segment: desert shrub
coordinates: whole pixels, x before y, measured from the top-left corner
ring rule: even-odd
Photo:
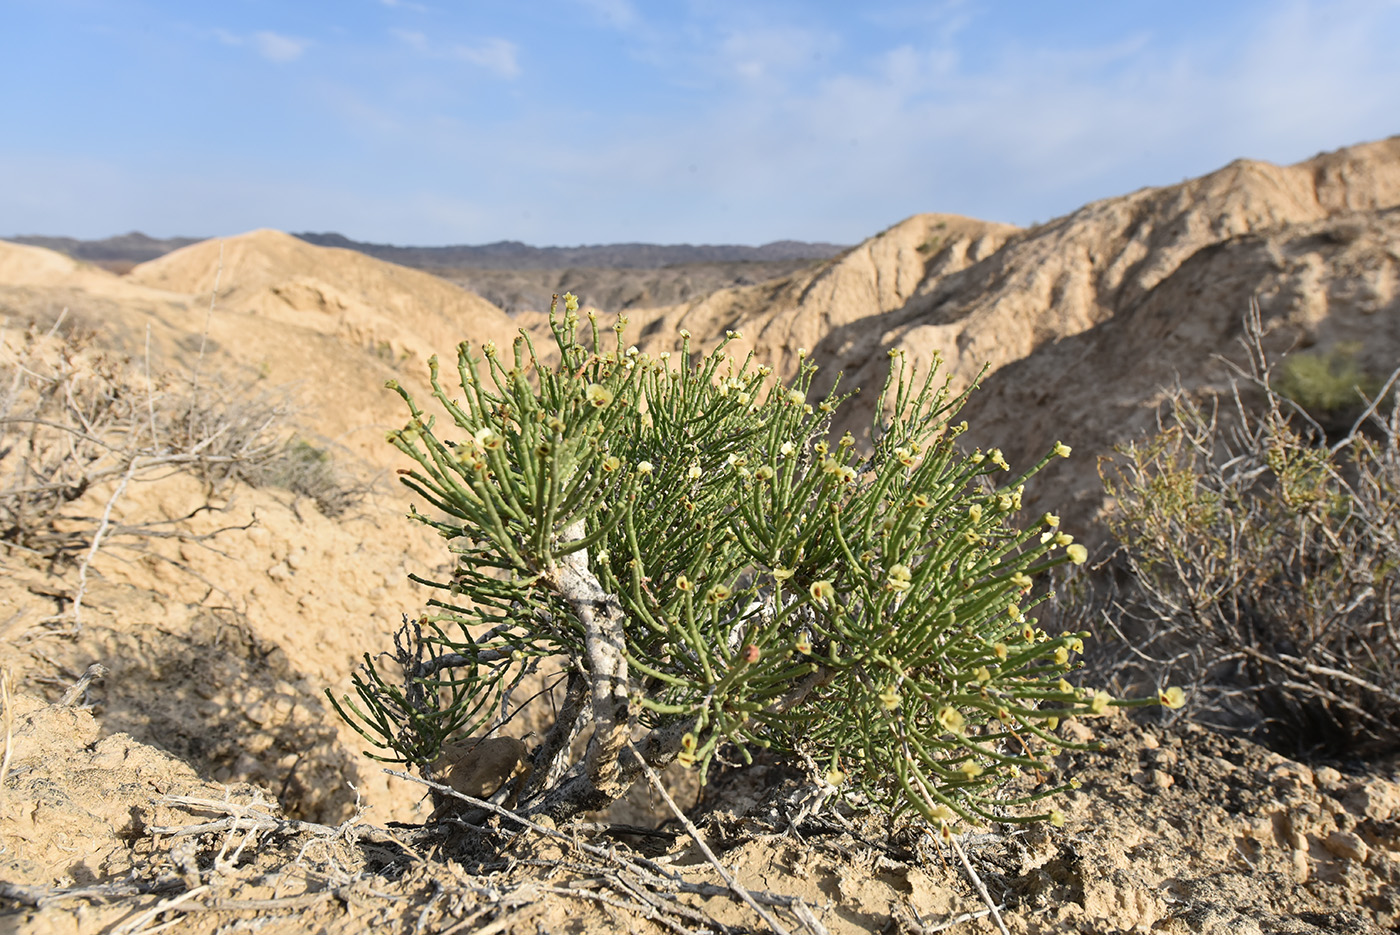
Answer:
[[[277,486],[313,500],[324,515],[332,517],[343,516],[361,504],[372,487],[368,482],[349,476],[328,447],[315,444],[301,437],[292,437],[285,442],[277,456],[263,463],[249,479],[252,484]]]
[[[0,335],[0,548],[40,560],[54,571],[79,566],[71,616],[78,622],[88,565],[99,547],[119,546],[143,551],[154,536],[184,538],[179,517],[124,524],[112,522],[112,506],[131,483],[154,482],[174,471],[192,473],[206,484],[210,499],[194,512],[213,508],[215,495],[233,483],[281,482],[326,502],[344,501],[346,485],[333,483],[324,459],[310,459],[289,439],[292,408],[284,393],[268,392],[176,371],[151,372],[149,363],[103,349],[82,329],[62,327],[61,319],[50,328],[5,329]],[[81,516],[72,506],[96,487],[111,491],[101,516]]]
[[[278,400],[240,398],[207,385],[197,392],[171,374],[150,374],[138,362],[96,346],[90,334],[56,325],[46,333],[33,326],[22,332],[6,332],[0,351],[0,478],[0,541],[56,559],[86,548],[97,526],[71,517],[58,524],[67,506],[85,495],[94,485],[117,480],[123,488],[129,482],[177,469],[193,471],[210,484],[247,475],[276,453],[288,408]]]
[[[409,514],[446,538],[455,565],[448,581],[414,578],[437,591],[429,612],[397,634],[392,667],[369,655],[354,676],[356,698],[332,699],[385,760],[430,765],[445,742],[496,728],[508,715],[512,687],[546,661],[561,659],[566,690],[556,721],[533,754],[533,772],[514,789],[524,810],[560,816],[608,805],[639,775],[638,755],[658,767],[674,760],[705,773],[718,755],[748,758],[755,747],[810,761],[853,800],[941,821],[1036,820],[1052,815],[1027,809],[1056,790],[1043,785],[1015,798],[1004,791],[1009,774],[1045,769],[1047,754],[1066,744],[1053,733],[1059,720],[1127,703],[1067,682],[1083,633],[1047,634],[1029,613],[1044,597],[1048,570],[1086,556],[1051,514],[1017,529],[1023,486],[1063,445],[1020,474],[1011,471],[999,451],[964,453],[956,441],[967,425],[953,422],[965,399],[894,352],[869,450],[859,454],[853,437],[828,438],[831,417],[844,396],[809,399],[815,365],[806,361],[790,385],[775,382],[769,369],[714,352],[694,355],[685,331],[680,353],[652,358],[622,347],[622,321],[609,350],[592,320],[581,338],[574,301],[562,322],[551,317],[559,364],[547,367],[523,332],[506,358],[489,342],[475,358],[464,343],[457,358],[460,396],[445,387],[437,360],[429,361],[433,395],[448,419],[428,414],[395,382],[412,418],[388,439],[415,462],[402,479],[431,510]],[[590,723],[594,730],[579,760],[570,753]]]
[[[1379,409],[1380,398],[1395,385],[1400,370],[1381,386],[1342,439],[1329,444],[1322,427],[1280,390],[1262,346],[1257,310],[1247,321],[1247,364],[1237,369],[1234,390],[1224,402],[1195,400],[1179,389],[1169,397],[1157,435],[1123,446],[1101,469],[1115,505],[1108,524],[1121,546],[1118,560],[1127,577],[1114,609],[1134,646],[1121,667],[1150,670],[1154,678],[1180,678],[1194,687],[1191,715],[1221,726],[1254,730],[1294,751],[1320,747],[1333,752],[1365,752],[1400,748],[1400,408]]]
[[[1272,389],[1304,411],[1315,421],[1330,433],[1346,433],[1371,400],[1380,395],[1381,381],[1364,369],[1358,359],[1359,344],[1338,344],[1325,353],[1302,352],[1290,354],[1281,361],[1277,378],[1272,382]]]

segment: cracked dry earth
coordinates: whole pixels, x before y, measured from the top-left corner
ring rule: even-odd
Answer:
[[[506,834],[494,818],[490,849],[437,826],[373,827],[372,814],[336,827],[285,820],[272,794],[252,786],[209,784],[178,759],[120,733],[106,735],[92,712],[20,696],[12,701],[14,753],[0,806],[0,929],[32,933],[180,931],[189,932],[634,932],[769,931],[751,909],[734,899],[692,841],[673,824],[660,836],[605,834],[599,824]],[[1095,724],[1107,752],[1062,757],[1058,768],[1083,784],[1063,801],[1065,828],[991,829],[966,837],[967,851],[1012,933],[1093,932],[1230,933],[1394,932],[1400,923],[1400,782],[1394,767],[1361,773],[1300,764],[1246,741],[1188,726],[1143,725],[1118,717]],[[928,834],[903,832],[892,837],[832,815],[788,827],[785,805],[796,779],[779,767],[759,765],[721,777],[693,813],[707,841],[744,886],[807,910],[771,906],[776,921],[790,932],[994,932],[993,922],[954,855]]]

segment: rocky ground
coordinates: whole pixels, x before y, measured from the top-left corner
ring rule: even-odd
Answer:
[[[333,825],[289,820],[272,792],[245,783],[213,784],[180,759],[103,727],[91,708],[20,695],[8,700],[9,764],[0,811],[0,918],[12,930],[37,933],[105,931],[275,932],[570,931],[768,931],[770,926],[735,896],[678,822],[660,822],[662,834],[608,833],[605,824],[514,830],[506,819],[492,817],[483,836],[414,823],[385,826],[371,809]],[[1063,757],[1058,768],[1083,784],[1064,800],[1065,827],[978,829],[962,838],[962,846],[1009,932],[1320,933],[1394,931],[1400,923],[1400,772],[1393,763],[1354,772],[1293,761],[1244,741],[1212,734],[1190,725],[1144,725],[1120,717],[1094,724],[1108,751]],[[700,833],[726,870],[766,905],[774,923],[790,932],[996,932],[987,907],[955,852],[927,831],[898,831],[892,836],[838,806],[791,825],[797,776],[760,764],[722,777],[695,808]],[[423,788],[397,779],[411,797]]]

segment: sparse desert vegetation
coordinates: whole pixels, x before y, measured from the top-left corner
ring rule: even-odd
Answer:
[[[0,308],[5,314],[0,559],[0,914],[20,930],[389,930],[986,931],[998,916],[1008,932],[1387,932],[1400,922],[1400,778],[1395,757],[1395,409],[1386,378],[1398,363],[1400,138],[1281,167],[1242,161],[1203,178],[1095,203],[1030,231],[946,215],[918,215],[819,265],[664,306],[593,316],[611,345],[560,345],[539,317],[509,315],[439,277],[266,230],[186,247],[117,276],[37,247],[0,243]],[[954,656],[876,660],[884,616],[835,613],[942,594],[929,564],[879,554],[879,510],[866,511],[860,547],[834,558],[850,529],[797,508],[840,490],[843,509],[898,477],[899,448],[956,467],[998,448],[1014,479],[1063,441],[1075,457],[1050,459],[1027,487],[961,488],[954,500],[980,537],[1069,553],[1054,537],[1071,530],[1093,565],[1126,546],[1082,601],[1015,605],[1031,634],[994,639],[1026,567],[1005,566],[1006,587],[974,584],[945,626]],[[643,626],[623,649],[658,686],[634,716],[708,771],[675,766],[580,822],[531,804],[527,770],[544,791],[609,742],[618,767],[634,697],[598,687],[585,619],[564,589],[537,588],[526,546],[561,563],[588,536],[589,572],[624,614],[688,631],[648,643]],[[417,653],[474,657],[465,716],[448,726],[408,704],[374,752],[410,762],[386,774],[324,696],[360,698],[352,674],[366,662],[398,689]],[[526,468],[554,455],[551,416],[607,437],[549,497],[514,499],[585,520],[580,540],[477,516],[469,541],[446,517],[486,506],[458,466],[526,483]],[[672,530],[688,496],[708,521],[777,478],[784,441],[814,453],[789,487],[796,539],[745,543]],[[948,746],[919,769],[987,796],[960,823],[914,805],[894,825],[849,790],[881,796],[882,757],[931,738]],[[825,697],[808,730],[770,738],[754,726],[787,689],[779,649],[837,665],[853,632],[855,698]],[[900,420],[898,395],[879,398],[890,356],[926,367],[939,351],[947,371],[969,429]],[[619,431],[628,359],[658,361],[673,362],[649,373],[661,417],[671,385],[701,394],[677,408],[696,448]],[[842,720],[907,707],[931,684],[923,727],[856,755]],[[496,382],[433,386],[420,363],[461,343],[496,349]],[[714,372],[671,378],[688,340],[766,369],[753,387]],[[762,616],[763,597],[789,586],[797,600],[774,611],[813,630],[731,642],[722,624]],[[1060,788],[1057,820],[1023,828],[999,820],[999,802]],[[477,391],[469,416],[409,425],[385,381],[448,408]],[[676,500],[654,529],[597,505],[631,495]],[[1008,786],[945,775],[956,757],[1020,768]],[[991,704],[1002,674],[1042,694],[1007,722]],[[1170,700],[1131,717],[1077,691],[1101,683],[1111,695]],[[423,524],[406,520],[407,494],[371,479],[416,470]],[[1063,672],[1080,629],[1096,630],[1101,648],[1086,668]],[[749,397],[720,438],[702,431],[722,414],[718,387]],[[997,733],[970,755],[948,710]],[[406,683],[426,693],[462,688],[438,670]],[[537,428],[525,408],[541,387],[557,396]],[[910,425],[921,453],[868,427]],[[535,696],[484,745],[467,738]],[[712,504],[686,485],[728,470]],[[830,413],[805,411],[858,386],[863,391]],[[716,668],[755,676],[728,695]],[[510,352],[522,326],[541,359]],[[494,444],[537,445],[508,463]],[[922,555],[936,544],[913,534],[903,544]],[[860,681],[885,662],[890,681]]]

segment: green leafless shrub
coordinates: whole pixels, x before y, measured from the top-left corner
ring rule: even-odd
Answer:
[[[1044,786],[1017,800],[1004,791],[1010,774],[1043,768],[1046,754],[1067,744],[1053,732],[1058,720],[1129,703],[1066,682],[1083,634],[1047,635],[1027,612],[1044,598],[1048,570],[1086,556],[1049,514],[1022,530],[1013,523],[1025,484],[1063,445],[1026,470],[1012,474],[999,451],[964,453],[956,441],[966,426],[952,422],[965,400],[929,374],[920,379],[896,351],[882,397],[894,411],[872,426],[873,451],[858,454],[854,439],[827,440],[832,414],[845,396],[808,400],[814,365],[808,362],[790,385],[774,384],[768,368],[690,349],[652,359],[601,340],[595,323],[586,344],[574,307],[553,323],[560,364],[546,367],[523,334],[508,361],[489,343],[478,358],[459,348],[457,390],[449,391],[431,360],[433,395],[448,418],[440,423],[399,387],[412,419],[389,439],[415,462],[403,479],[433,512],[412,514],[446,538],[456,566],[449,581],[415,579],[437,591],[429,613],[400,632],[388,671],[370,653],[354,678],[357,697],[332,701],[386,759],[428,767],[446,744],[499,725],[522,675],[562,657],[565,694],[555,723],[533,754],[533,772],[514,790],[524,810],[560,816],[608,805],[649,765],[677,762],[705,771],[723,748],[740,758],[759,747],[819,764],[827,783],[893,814],[908,810],[939,822],[1034,821],[1052,814],[1023,812],[1056,790]],[[586,752],[574,760],[575,741],[592,726]]]

